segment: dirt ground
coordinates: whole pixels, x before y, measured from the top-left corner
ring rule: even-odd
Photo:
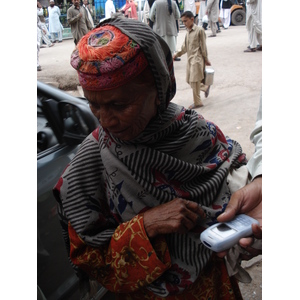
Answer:
[[[240,143],[248,158],[254,153],[254,146],[249,139],[250,133],[254,126],[262,88],[262,52],[248,53],[243,52],[248,45],[248,36],[245,26],[231,26],[226,30],[221,28],[221,32],[214,38],[207,37],[208,56],[215,71],[213,84],[208,99],[201,92],[201,97],[205,107],[198,108],[197,112],[202,114],[207,119],[217,124],[224,133]],[[41,48],[40,53],[40,64],[43,70],[37,73],[37,79],[54,85],[74,95],[83,95],[79,85],[76,72],[70,65],[70,55],[74,47],[73,40],[65,40],[51,48]],[[248,262],[243,262],[244,267],[252,277],[252,282],[248,284],[239,284],[245,300],[255,299],[262,300],[262,257],[260,256]],[[180,61],[174,62],[177,87],[177,93],[172,101],[187,107],[192,103],[192,90],[185,80],[187,59],[185,54]],[[177,41],[177,48],[180,49],[185,36],[185,29],[180,29]],[[205,34],[209,36],[212,32],[208,29]]]

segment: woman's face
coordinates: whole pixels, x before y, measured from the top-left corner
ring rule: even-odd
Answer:
[[[159,103],[157,95],[157,91],[153,80],[149,82],[147,79],[141,80],[143,73],[138,76],[139,78],[132,80],[131,82],[113,90],[101,91],[92,91],[84,90],[84,96],[88,99],[91,110],[100,122],[101,126],[114,136],[122,140],[127,141],[134,139],[143,131],[149,122],[157,113],[157,107]]]

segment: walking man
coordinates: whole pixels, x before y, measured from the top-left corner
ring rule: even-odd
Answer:
[[[37,14],[39,17],[41,24],[42,29],[40,33],[41,33],[41,37],[44,42],[48,47],[52,47],[54,45],[50,40],[48,36],[48,30],[45,23],[45,18],[43,13],[43,9],[39,1],[37,1]]]
[[[72,0],[73,5],[67,10],[67,20],[71,27],[71,32],[74,40],[75,46],[83,36],[88,33],[89,30],[93,29],[93,27],[91,23],[88,18],[87,14],[84,8],[80,6],[80,1],[78,0]]]
[[[205,97],[208,97],[210,88],[210,86],[204,85],[204,73],[206,65],[210,66],[211,64],[208,58],[206,43],[206,35],[204,29],[194,24],[194,14],[190,11],[186,11],[182,14],[181,19],[183,23],[187,29],[187,33],[183,44],[180,51],[173,55],[173,59],[174,59],[186,53],[187,54],[186,79],[187,82],[191,87],[193,91],[193,104],[189,106],[189,109],[194,109],[203,106],[200,95],[200,91],[205,92]]]
[[[211,29],[212,33],[209,37],[216,37],[217,29],[216,21],[217,22],[218,22],[219,12],[219,0],[208,0],[207,3],[207,10],[206,14],[208,15],[208,23]]]
[[[55,43],[57,39],[56,35],[58,35],[58,42],[62,42],[62,26],[59,18],[61,14],[59,9],[58,6],[55,6],[55,2],[54,0],[50,0],[50,6],[48,7],[49,23],[49,30],[51,37],[51,42],[54,43]]]

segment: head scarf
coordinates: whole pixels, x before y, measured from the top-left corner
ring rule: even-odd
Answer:
[[[80,83],[84,89],[98,91],[112,89],[125,84],[137,76],[148,66],[149,66],[153,74],[160,102],[160,111],[165,110],[169,103],[176,93],[176,84],[175,80],[172,55],[168,46],[163,39],[159,36],[147,25],[137,21],[125,18],[117,18],[115,19],[108,19],[100,23],[97,27],[82,38],[73,52],[71,56],[71,64],[78,72],[79,79]]]

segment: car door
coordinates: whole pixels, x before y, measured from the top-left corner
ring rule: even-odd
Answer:
[[[72,299],[72,293],[78,289],[78,280],[68,260],[57,213],[56,204],[52,191],[53,188],[65,168],[77,151],[79,145],[68,145],[65,143],[60,143],[56,137],[45,115],[42,110],[42,104],[39,103],[37,109],[37,130],[38,140],[37,167],[37,283],[47,299]],[[74,299],[80,299],[75,293]]]
[[[57,212],[57,205],[52,191],[59,178],[68,164],[75,155],[82,140],[93,130],[99,125],[89,109],[86,101],[80,100],[44,84],[38,82],[37,101],[37,284],[47,300],[68,299],[80,299],[78,287],[78,279],[68,260],[67,252],[64,242]]]

